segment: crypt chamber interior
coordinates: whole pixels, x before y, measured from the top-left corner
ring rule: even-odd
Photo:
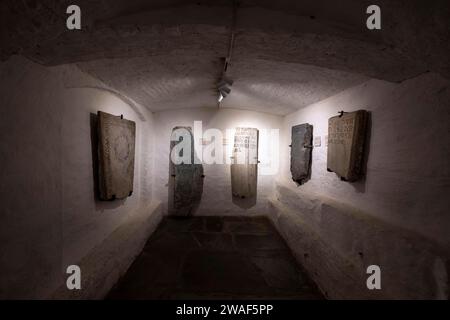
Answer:
[[[376,1],[381,10],[381,29],[370,29],[366,26],[368,1],[250,1],[131,0],[75,1],[81,10],[81,29],[66,27],[68,1],[1,1],[0,6],[0,129],[1,133],[0,299],[449,299],[450,275],[450,138],[450,11],[447,1]],[[80,288],[68,289],[69,265],[81,269]],[[378,271],[380,279],[369,278]]]

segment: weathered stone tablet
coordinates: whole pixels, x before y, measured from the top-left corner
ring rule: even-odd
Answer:
[[[299,184],[303,184],[310,178],[311,172],[311,163],[313,131],[313,126],[308,123],[297,125],[292,127],[291,138],[291,158],[290,167],[292,179]]]
[[[203,180],[204,176],[203,165],[198,163],[200,161],[196,161],[196,156],[194,146],[194,139],[191,127],[176,127],[172,130],[178,132],[179,140],[175,141],[171,140],[170,145],[171,154],[174,147],[180,143],[189,141],[187,150],[185,147],[182,152],[189,152],[188,156],[182,154],[181,158],[186,160],[186,162],[178,163],[174,163],[170,158],[169,173],[169,214],[176,216],[191,216],[200,202],[203,190]]]
[[[245,198],[251,198],[256,196],[257,192],[257,175],[258,153],[258,143],[259,131],[254,128],[239,128],[236,128],[233,150],[233,157],[231,167],[231,173],[232,195],[236,197]]]
[[[364,109],[349,113],[344,113],[340,116],[329,118],[328,136],[327,169],[336,173],[342,180],[355,181],[359,179],[363,174],[362,170],[364,153],[364,145],[366,138],[366,133],[368,113]]]
[[[107,200],[122,199],[131,195],[133,191],[135,152],[135,130],[136,132],[135,122],[124,119],[120,116],[116,116],[98,111],[98,134],[99,142],[98,147],[99,169],[99,196],[101,200]]]

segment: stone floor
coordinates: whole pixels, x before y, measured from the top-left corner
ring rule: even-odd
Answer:
[[[155,232],[149,239],[142,252],[132,265],[126,274],[109,294],[108,299],[314,299],[323,298],[314,285],[297,264],[284,241],[266,218],[218,217],[195,217],[185,219],[165,218]]]

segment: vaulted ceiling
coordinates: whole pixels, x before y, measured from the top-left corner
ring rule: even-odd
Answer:
[[[449,78],[450,63],[447,57],[450,47],[449,25],[450,15],[446,1],[376,1],[382,10],[382,29],[374,31],[366,29],[366,8],[372,2],[356,0],[339,1],[297,1],[293,0],[263,1],[242,0],[235,3],[235,26],[233,27],[233,0],[214,1],[82,0],[75,2],[82,9],[82,31],[70,31],[65,28],[66,10],[71,1],[32,0],[8,1],[0,3],[1,41],[0,58],[6,59],[13,54],[21,54],[43,65],[75,63],[84,71],[99,79],[109,86],[153,111],[177,108],[206,107],[217,107],[217,86],[224,64],[224,58],[230,55],[230,38],[232,31],[234,37],[228,74],[234,81],[231,94],[221,103],[221,107],[241,108],[279,114],[285,114],[325,98],[372,78],[398,82],[431,70]]]

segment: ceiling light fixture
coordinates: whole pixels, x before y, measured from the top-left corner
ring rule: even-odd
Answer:
[[[222,78],[217,87],[218,87],[219,95],[219,100],[217,101],[221,102],[231,91],[231,87],[233,83],[233,81],[225,77],[223,78]]]
[[[221,78],[217,85],[217,89],[219,94],[218,97],[218,107],[220,106],[220,102],[228,95],[230,94],[233,81],[226,76],[226,75],[231,59],[235,38],[236,17],[237,13],[237,4],[236,0],[233,0],[232,15],[232,22],[230,30],[230,40],[228,54],[225,58],[224,65],[222,72]]]

